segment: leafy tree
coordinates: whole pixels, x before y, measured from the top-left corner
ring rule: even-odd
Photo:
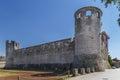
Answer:
[[[108,5],[112,4],[117,5],[118,10],[120,11],[120,0],[101,0],[102,3],[104,3],[106,8],[108,7]],[[120,26],[120,14],[119,12],[119,17],[117,21],[118,21],[118,25]],[[95,1],[97,0],[93,0]]]
[[[108,55],[108,61],[111,66],[113,66],[113,64],[112,59],[110,55]]]
[[[101,0],[102,3],[105,3],[105,7],[108,7],[108,5],[114,3],[114,5],[118,3],[119,5],[119,0]]]

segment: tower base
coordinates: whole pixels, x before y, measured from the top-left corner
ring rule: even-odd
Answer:
[[[102,59],[100,55],[96,54],[83,54],[75,56],[74,62],[73,65],[74,68],[79,68],[77,69],[84,68],[94,68],[96,72],[97,71],[105,71],[105,67]]]

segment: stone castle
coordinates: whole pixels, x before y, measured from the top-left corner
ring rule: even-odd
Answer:
[[[90,6],[89,7],[85,7],[80,9],[76,11],[74,15],[75,19],[75,37],[62,40],[60,40],[44,44],[34,46],[20,49],[19,47],[19,43],[12,41],[7,40],[6,43],[6,68],[8,68],[33,69],[35,68],[47,70],[48,69],[52,70],[59,69],[66,70],[74,68],[96,68],[94,69],[98,71],[102,71],[105,69],[110,67],[109,63],[108,62],[108,42],[109,36],[105,33],[107,32],[101,32],[101,20],[102,12],[99,8]]]

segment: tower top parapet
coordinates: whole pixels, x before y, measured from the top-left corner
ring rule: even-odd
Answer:
[[[87,15],[87,11],[91,11],[91,14],[96,14],[98,17],[99,19],[102,15],[102,11],[98,8],[93,6],[87,6],[89,7],[84,7],[77,10],[74,15],[75,19],[77,19],[85,15]]]

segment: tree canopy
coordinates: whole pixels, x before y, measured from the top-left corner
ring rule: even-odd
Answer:
[[[108,61],[111,66],[113,66],[113,64],[112,59],[110,55],[108,55]]]
[[[105,7],[108,7],[108,5],[113,3],[115,6],[115,4],[119,4],[119,0],[101,0],[102,3],[105,3]]]
[[[117,6],[116,9],[117,7],[119,11],[120,12],[120,4],[120,0],[101,0],[102,3],[104,3],[106,8],[110,5],[108,4],[113,4]],[[120,14],[119,12],[119,15],[117,22],[118,20],[118,24],[120,27]],[[95,0],[95,1],[96,1],[97,0]]]

